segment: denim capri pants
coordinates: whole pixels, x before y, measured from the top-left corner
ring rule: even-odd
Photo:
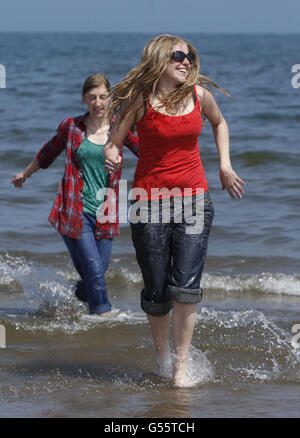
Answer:
[[[137,261],[141,269],[144,285],[141,295],[141,307],[148,315],[161,316],[167,314],[172,308],[173,299],[180,303],[199,303],[202,299],[202,290],[200,286],[201,277],[206,259],[208,240],[214,214],[213,203],[208,192],[203,193],[201,202],[196,205],[196,196],[189,197],[192,213],[192,221],[187,218],[184,198],[179,198],[179,208],[176,197],[168,199],[169,217],[168,221],[162,219],[162,200],[156,201],[158,205],[158,219],[153,217],[152,201],[148,201],[140,209],[136,209],[137,214],[144,218],[135,223],[131,220],[132,241],[135,248]],[[132,208],[137,201],[133,201]],[[140,210],[144,210],[141,215]]]

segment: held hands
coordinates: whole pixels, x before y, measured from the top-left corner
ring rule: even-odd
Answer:
[[[223,169],[220,169],[220,178],[222,186],[222,190],[226,189],[231,197],[231,198],[235,198],[235,196],[241,199],[242,199],[243,195],[245,192],[242,186],[243,185],[245,186],[246,184],[235,172],[231,167]]]
[[[12,179],[11,183],[17,188],[22,188],[24,181],[25,183],[26,178],[23,171],[19,173]]]
[[[111,173],[116,169],[120,168],[122,161],[122,160],[119,149],[117,146],[111,143],[108,143],[104,148],[105,168],[105,170],[109,173]]]

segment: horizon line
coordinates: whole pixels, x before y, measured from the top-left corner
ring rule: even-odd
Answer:
[[[84,35],[93,34],[133,34],[146,35],[153,34],[172,33],[174,32],[162,31],[164,32],[156,31],[127,31],[123,30],[113,31],[99,31],[95,30],[89,31],[58,30],[0,30],[0,34],[9,33],[41,33],[45,34],[49,33],[70,34],[86,34]],[[300,32],[296,32],[292,31],[290,32],[284,31],[285,32],[280,32],[246,31],[240,31],[234,32],[230,31],[219,31],[215,32],[211,31],[181,31],[178,33],[194,35],[192,34],[223,35],[300,35]]]

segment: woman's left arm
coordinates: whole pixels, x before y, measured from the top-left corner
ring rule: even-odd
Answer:
[[[201,86],[197,86],[197,93],[201,103],[202,103],[202,111],[203,113],[211,123],[219,155],[220,165],[220,178],[223,190],[226,189],[231,197],[232,198],[236,197],[241,198],[245,192],[242,186],[247,184],[236,174],[231,165],[229,141],[229,133],[227,124],[212,94],[207,90]]]

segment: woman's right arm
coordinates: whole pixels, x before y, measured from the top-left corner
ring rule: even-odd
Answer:
[[[11,183],[17,188],[22,188],[23,184],[27,178],[28,178],[35,172],[40,169],[39,165],[38,165],[36,160],[34,160],[22,171],[21,172],[16,174],[16,176],[12,179]]]
[[[30,163],[24,170],[19,173],[12,179],[11,183],[15,185],[16,188],[21,188],[26,179],[28,178],[35,172],[41,168],[48,168],[58,155],[64,150],[66,146],[67,136],[67,132],[69,124],[71,119],[67,119],[62,121],[57,129],[56,134],[40,149],[36,155],[35,160]]]

